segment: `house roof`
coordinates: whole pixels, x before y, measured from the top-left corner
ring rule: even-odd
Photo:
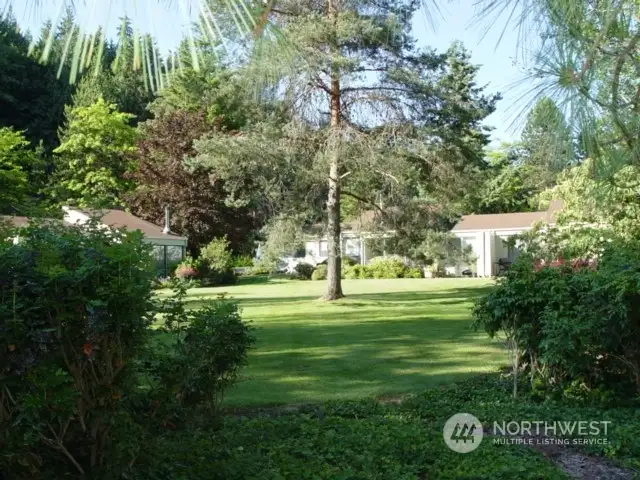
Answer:
[[[163,228],[135,216],[125,211],[112,209],[96,210],[83,210],[76,208],[71,209],[80,212],[89,217],[95,218],[105,225],[115,228],[123,228],[129,231],[140,230],[147,239],[154,240],[171,240],[183,242],[187,241],[186,237],[176,235],[171,233],[167,234],[163,233]],[[22,228],[28,226],[30,218],[21,216],[0,216],[0,221],[5,221],[10,223],[17,228]],[[62,224],[63,220],[49,219],[41,219],[48,222],[59,222]],[[73,222],[67,219],[64,223],[69,225]]]
[[[85,214],[93,218],[98,218],[100,222],[111,227],[118,228],[124,228],[131,231],[140,230],[148,239],[162,239],[187,240],[187,238],[170,233],[168,234],[163,233],[163,228],[142,219],[122,210],[109,209],[103,210],[80,210]]]
[[[560,200],[553,200],[546,211],[497,214],[466,215],[455,225],[452,231],[495,230],[501,230],[524,229],[531,227],[538,222],[549,223],[555,223],[557,214],[563,207],[563,202]]]
[[[0,221],[10,223],[14,226],[18,228],[21,228],[27,226],[30,220],[26,217],[16,216],[0,216]]]
[[[0,215],[0,222],[7,222],[11,224],[17,228],[23,228],[28,226],[30,222],[30,218],[22,216],[6,216]],[[42,218],[38,217],[39,222],[52,223],[62,223],[61,219],[46,218]]]
[[[547,212],[527,212],[525,213],[495,214],[469,215],[463,216],[461,220],[455,225],[452,231],[476,230],[495,230],[528,228],[537,222],[546,220]]]

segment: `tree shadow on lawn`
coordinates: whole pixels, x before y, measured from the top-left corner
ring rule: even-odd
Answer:
[[[442,305],[463,303],[470,302],[491,290],[491,286],[464,288],[444,290],[406,292],[366,293],[348,295],[343,299],[332,302],[325,302],[318,295],[295,296],[249,297],[235,298],[243,306],[265,308],[290,303],[312,302],[317,301],[319,306],[326,305],[335,305],[340,307],[355,308],[377,304],[381,306],[393,303],[420,303],[429,302]],[[203,306],[212,299],[211,295],[218,292],[200,292],[196,290],[189,293],[187,301],[191,309],[199,306]],[[233,292],[220,291],[228,296],[228,298],[234,299]]]
[[[243,378],[229,396],[229,404],[276,404],[317,402],[329,399],[341,399],[420,391],[439,384],[483,372],[495,371],[507,361],[499,346],[485,338],[483,334],[471,331],[469,318],[455,318],[443,320],[427,319],[423,317],[364,320],[350,323],[318,322],[320,315],[311,315],[308,323],[289,323],[285,321],[259,326],[256,331],[258,342],[249,359],[249,367],[243,371]]]
[[[419,392],[434,386],[485,372],[495,371],[506,363],[506,356],[498,343],[490,341],[484,333],[471,331],[470,302],[492,288],[491,287],[440,289],[429,291],[355,294],[336,302],[322,302],[311,296],[261,297],[239,298],[239,304],[246,309],[242,317],[252,321],[257,341],[249,356],[249,366],[242,369],[238,385],[230,391],[226,402],[228,406],[250,406],[321,402],[330,399],[352,399],[409,392]],[[210,299],[191,298],[189,308],[207,304]]]

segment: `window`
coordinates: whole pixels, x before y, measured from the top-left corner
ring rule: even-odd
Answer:
[[[156,275],[161,276],[165,276],[165,265],[164,246],[155,245],[153,248],[153,254],[155,265]]]
[[[472,238],[468,238],[462,237],[460,239],[461,245],[461,249],[464,250],[470,247],[473,249],[473,243],[474,243]]]
[[[169,276],[173,269],[184,259],[185,253],[185,247],[179,246],[172,246],[154,245],[153,250],[153,255],[155,262],[156,273],[158,276],[165,277]]]
[[[319,256],[322,257],[327,257],[328,255],[328,242],[324,241],[320,241],[322,242],[319,242]]]
[[[183,260],[183,247],[179,246],[167,246],[167,266],[170,272]]]
[[[511,245],[508,245],[508,253],[507,257],[511,262],[515,262],[520,254],[520,250],[516,247]]]

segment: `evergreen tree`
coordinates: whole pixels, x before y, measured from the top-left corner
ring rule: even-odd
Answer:
[[[468,56],[456,45],[446,54],[417,50],[410,34],[412,17],[419,4],[415,1],[377,0],[282,0],[271,13],[270,20],[278,28],[277,41],[271,41],[276,35],[266,35],[257,43],[251,64],[244,75],[253,82],[266,77],[278,85],[267,92],[291,103],[295,118],[287,128],[281,128],[277,141],[267,141],[263,131],[246,133],[231,147],[221,138],[200,143],[201,161],[221,170],[242,162],[244,167],[255,163],[257,154],[267,158],[294,158],[293,149],[303,149],[314,164],[300,179],[323,178],[329,246],[327,300],[343,297],[341,283],[340,220],[342,195],[348,195],[373,209],[381,195],[393,201],[419,195],[421,190],[437,188],[435,179],[448,174],[450,191],[460,175],[452,175],[478,165],[482,158],[481,147],[487,142],[480,123],[493,109],[497,97],[487,97],[472,83],[476,68],[468,64]],[[230,148],[235,153],[235,163],[230,158],[223,167],[224,151]],[[241,149],[254,147],[254,155],[247,155],[243,163]]]
[[[57,143],[57,130],[63,119],[63,108],[68,99],[68,90],[65,82],[57,80],[55,67],[51,64],[45,65],[40,64],[35,55],[29,56],[30,39],[21,33],[15,20],[10,14],[0,18],[0,127],[11,127],[24,132],[26,138],[36,145],[41,141],[48,150],[54,148]]]
[[[524,152],[523,161],[536,169],[538,178],[537,184],[544,188],[554,185],[556,175],[574,163],[574,157],[572,137],[563,114],[551,99],[546,97],[538,101],[527,117],[527,122],[522,133],[522,147]]]
[[[147,106],[154,99],[154,92],[160,87],[154,84],[153,88],[149,88],[149,81],[142,68],[135,68],[134,62],[136,43],[130,21],[126,16],[122,21],[118,37],[117,44],[105,43],[103,47],[104,55],[93,59],[93,63],[78,85],[73,98],[73,106],[78,107],[86,107],[96,103],[101,97],[107,103],[117,105],[119,111],[130,114],[135,116],[135,122],[144,121],[148,116]],[[99,41],[102,35],[97,35]],[[96,51],[100,45],[95,45]]]

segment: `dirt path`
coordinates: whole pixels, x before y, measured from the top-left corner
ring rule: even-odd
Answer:
[[[538,451],[560,469],[572,478],[583,480],[633,480],[635,472],[615,465],[603,457],[588,455],[571,446],[565,445],[552,437],[520,436],[510,436],[506,438],[526,441],[523,446]],[[495,437],[486,434],[484,435],[490,439]]]

